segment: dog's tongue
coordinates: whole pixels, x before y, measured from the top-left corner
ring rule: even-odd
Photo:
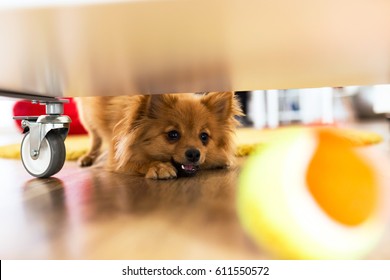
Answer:
[[[183,165],[181,166],[184,171],[191,172],[195,172],[196,170],[196,169],[195,165]]]

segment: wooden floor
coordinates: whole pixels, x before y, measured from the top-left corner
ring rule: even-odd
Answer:
[[[109,173],[100,168],[80,169],[72,162],[66,162],[64,169],[55,178],[45,179],[34,179],[25,172],[19,160],[0,160],[0,259],[268,259],[273,258],[255,246],[244,233],[236,215],[235,204],[236,184],[240,166],[231,170],[203,171],[193,178],[183,178],[175,180],[157,181],[120,174]],[[372,259],[390,259],[390,232],[367,258]]]
[[[82,169],[68,161],[65,167],[55,178],[43,179],[33,179],[27,175],[18,161],[0,160],[0,168],[3,179],[0,190],[0,218],[1,222],[0,239],[0,259],[35,258],[112,259],[241,259],[262,257],[243,233],[235,213],[235,188],[238,170],[222,170],[199,173],[196,178],[182,178],[177,180],[159,181],[106,172],[99,168]]]

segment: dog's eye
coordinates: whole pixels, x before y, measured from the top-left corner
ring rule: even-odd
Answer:
[[[167,134],[168,139],[172,141],[178,140],[180,137],[180,133],[178,131],[174,130],[170,131]]]
[[[201,141],[205,144],[207,143],[209,139],[209,135],[207,133],[203,132],[204,133],[201,133],[199,137],[200,137]]]

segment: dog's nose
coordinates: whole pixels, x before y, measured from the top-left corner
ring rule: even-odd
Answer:
[[[190,149],[185,152],[185,157],[186,155],[187,160],[194,163],[199,161],[200,157],[200,155],[201,155],[199,150],[197,149],[191,148],[193,149]]]

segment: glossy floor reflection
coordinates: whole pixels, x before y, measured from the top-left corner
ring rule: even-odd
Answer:
[[[1,182],[1,213],[2,229],[0,233],[0,257],[8,259],[18,258],[54,258],[131,259],[135,258],[160,259],[226,259],[259,258],[263,257],[243,233],[235,213],[235,190],[238,168],[232,170],[204,171],[194,178],[184,178],[176,180],[160,181],[149,180],[142,178],[106,172],[99,168],[81,169],[69,162],[56,178],[42,179],[32,179],[25,174],[18,161],[0,160],[1,173],[6,172],[11,179]]]

